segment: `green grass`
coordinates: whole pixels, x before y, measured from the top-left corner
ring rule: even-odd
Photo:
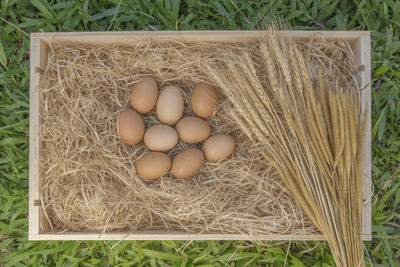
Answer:
[[[176,1],[80,0],[63,1],[45,0],[0,0],[0,11],[0,265],[13,266],[54,266],[108,266],[112,265],[123,266],[141,265],[148,266],[206,266],[230,265],[241,266],[281,266],[285,261],[288,266],[334,266],[327,243],[307,242],[272,242],[265,246],[243,242],[219,241],[193,242],[183,249],[185,242],[177,241],[124,241],[112,248],[117,242],[27,242],[28,185],[29,43],[29,33],[41,31],[158,30],[231,29],[229,30],[260,28],[267,14],[280,14],[294,29],[347,30],[370,30],[372,37],[372,117],[373,179],[374,189],[372,218],[373,222],[373,242],[364,242],[369,255],[365,260],[376,266],[400,266],[400,152],[400,46],[399,37],[400,15],[400,1],[376,0],[333,1],[329,0],[265,1],[194,1]]]

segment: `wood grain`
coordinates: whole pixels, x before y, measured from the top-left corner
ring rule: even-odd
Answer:
[[[39,82],[40,75],[35,68],[41,65],[40,40],[39,38],[31,38],[30,41],[30,109],[29,118],[30,122],[29,129],[29,234],[39,234],[39,207],[35,205],[40,196],[39,189],[39,94],[37,89]]]

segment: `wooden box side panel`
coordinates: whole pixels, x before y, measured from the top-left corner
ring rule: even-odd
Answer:
[[[366,116],[367,121],[364,145],[363,172],[364,179],[363,180],[363,203],[364,201],[362,216],[362,226],[363,234],[367,238],[364,240],[372,240],[372,214],[371,210],[372,202],[371,204],[372,192],[371,186],[372,180],[371,174],[372,169],[371,134],[371,116],[372,112],[371,105],[371,59],[370,36],[364,36],[360,38],[360,54],[356,58],[360,60],[360,62],[356,62],[361,68],[361,78],[360,85],[363,89],[362,94],[362,111]]]
[[[281,241],[300,240],[298,241],[310,240],[315,241],[324,240],[324,236],[316,234],[308,235],[293,235],[289,234],[283,235],[279,234],[261,235],[252,235],[254,236],[237,234],[203,234],[189,233],[177,231],[166,232],[160,231],[138,231],[134,233],[108,233],[104,234],[87,232],[76,232],[54,233],[47,233],[31,236],[29,240],[276,240]]]
[[[40,205],[39,154],[39,95],[37,91],[40,75],[40,71],[46,69],[49,48],[45,42],[67,41],[81,43],[96,43],[100,44],[111,43],[130,44],[149,38],[159,41],[174,40],[185,42],[205,42],[209,41],[218,42],[246,41],[259,39],[263,32],[257,31],[185,31],[180,32],[172,31],[163,32],[83,32],[61,33],[31,33],[30,96],[30,152],[29,181],[29,240],[119,240],[123,239],[130,240],[324,240],[322,235],[292,235],[288,234],[276,235],[265,235],[251,236],[231,234],[195,234],[180,232],[156,232],[152,231],[129,233],[108,233],[104,234],[84,232],[56,233],[47,232],[46,221],[42,213]],[[315,35],[322,35],[328,40],[342,40],[347,41],[351,44],[358,66],[364,66],[360,74],[359,81],[362,87],[366,86],[363,92],[363,109],[370,109],[371,102],[370,97],[370,42],[369,32],[351,31],[292,31],[279,33],[298,39],[306,40]],[[369,115],[368,120],[368,128],[365,143],[363,194],[364,200],[362,233],[363,240],[371,240],[371,136],[370,132],[371,124]]]
[[[118,32],[70,32],[60,33],[56,32],[44,33],[32,33],[31,36],[52,41],[63,41],[94,44],[131,44],[141,40],[150,39],[161,41],[176,40],[182,42],[239,42],[259,39],[267,31],[134,31],[128,32],[120,31]],[[368,36],[370,32],[364,31],[280,31],[279,34],[286,36],[290,36],[297,39],[307,40],[316,35],[324,36],[328,40],[344,40],[352,42],[357,40],[362,36]]]
[[[44,215],[41,206],[40,193],[39,156],[40,143],[39,142],[39,126],[40,116],[39,111],[40,107],[38,87],[41,74],[46,67],[49,50],[47,44],[39,38],[31,38],[30,41],[30,111],[29,118],[30,122],[29,131],[29,206],[29,218],[28,237],[46,232],[46,220],[42,220]]]
[[[37,89],[40,77],[38,72],[36,72],[36,67],[40,66],[41,59],[40,56],[40,38],[31,38],[30,43],[30,107],[29,144],[29,228],[28,226],[29,235],[39,235],[39,208],[35,200],[39,200],[40,195],[39,180],[39,95]]]
[[[366,240],[372,240],[372,187],[371,189],[372,181],[372,160],[371,137],[371,117],[372,113],[371,98],[371,43],[370,36],[365,36],[361,38],[362,48],[362,52],[361,57],[364,61],[365,69],[363,79],[364,79],[361,84],[366,87],[363,92],[363,111],[366,111],[367,117],[367,126],[365,139],[364,143],[365,149],[365,156],[363,165],[364,167],[363,172],[365,179],[363,179],[363,194],[364,198],[363,213],[363,233],[366,237],[365,241]]]

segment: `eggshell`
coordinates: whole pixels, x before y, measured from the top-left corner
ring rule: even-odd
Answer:
[[[170,169],[171,165],[171,160],[167,154],[160,152],[149,152],[139,159],[135,164],[136,173],[142,177],[148,179],[153,180],[159,178],[164,175],[167,174]]]
[[[192,94],[191,103],[192,108],[195,114],[203,118],[208,118],[212,116],[213,112],[217,105],[218,97],[217,92],[215,87],[209,84],[205,83],[199,83],[194,89]]]
[[[178,140],[178,135],[176,131],[171,127],[167,125],[158,124],[153,126],[146,130],[144,137],[144,142],[147,148],[154,151],[161,151],[165,152],[171,149],[177,144]]]
[[[158,89],[157,84],[155,79],[151,77],[144,77],[138,82],[134,84],[130,97],[130,102],[132,107],[137,111],[141,113],[147,113],[153,109],[157,101],[158,93]]]
[[[117,128],[118,134],[123,142],[127,144],[132,145],[139,143],[143,139],[144,131],[144,126],[145,128],[144,122],[141,116],[137,112],[132,109],[125,109],[119,113],[117,124]]]
[[[174,177],[180,179],[186,179],[191,177],[197,173],[200,170],[204,163],[204,155],[202,151],[198,149],[194,148],[189,148],[182,151],[176,155],[172,162],[171,172]]]
[[[166,124],[171,125],[175,124],[181,117],[183,113],[184,109],[184,99],[183,95],[181,91],[178,87],[174,86],[167,86],[161,93],[159,97],[157,102],[156,109],[157,116],[160,121],[161,122]]]
[[[217,134],[210,137],[203,143],[202,148],[203,151],[207,160],[208,161],[212,162],[216,162],[222,159],[227,158],[233,153],[235,146],[235,141],[233,137],[227,134]]]
[[[192,116],[188,116],[183,118],[177,123],[175,127],[178,133],[180,140],[181,140],[188,143],[196,143],[201,142],[208,138],[211,132],[211,129],[209,124],[204,120],[200,118]]]

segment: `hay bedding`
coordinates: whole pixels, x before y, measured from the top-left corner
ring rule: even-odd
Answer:
[[[302,212],[298,205],[288,193],[269,164],[262,159],[260,148],[254,145],[231,119],[233,110],[230,102],[221,94],[218,109],[210,120],[212,134],[222,132],[228,133],[234,136],[237,146],[232,158],[216,163],[206,163],[198,174],[190,180],[179,180],[167,175],[160,180],[149,182],[135,175],[134,162],[147,151],[143,144],[131,146],[122,143],[117,135],[116,122],[118,113],[129,105],[129,95],[133,84],[145,75],[152,75],[158,82],[160,90],[169,84],[179,86],[185,94],[185,115],[193,115],[189,105],[192,88],[200,81],[211,82],[204,74],[202,62],[214,62],[218,66],[218,55],[227,49],[236,50],[251,49],[253,44],[227,44],[223,46],[212,44],[182,44],[173,41],[158,43],[147,40],[132,46],[112,45],[98,46],[67,43],[51,43],[48,65],[40,81],[40,169],[43,206],[50,230],[57,231],[98,231],[177,230],[192,232],[205,232],[259,234],[309,234],[317,232],[316,228]],[[302,44],[303,49],[309,50],[315,64],[312,68],[323,68],[328,72],[343,72],[346,78],[346,64],[342,70],[332,69],[332,60],[344,61],[346,44],[337,44],[316,41]],[[144,116],[146,127],[158,123],[154,110]],[[171,157],[189,145],[180,142],[169,154]]]

